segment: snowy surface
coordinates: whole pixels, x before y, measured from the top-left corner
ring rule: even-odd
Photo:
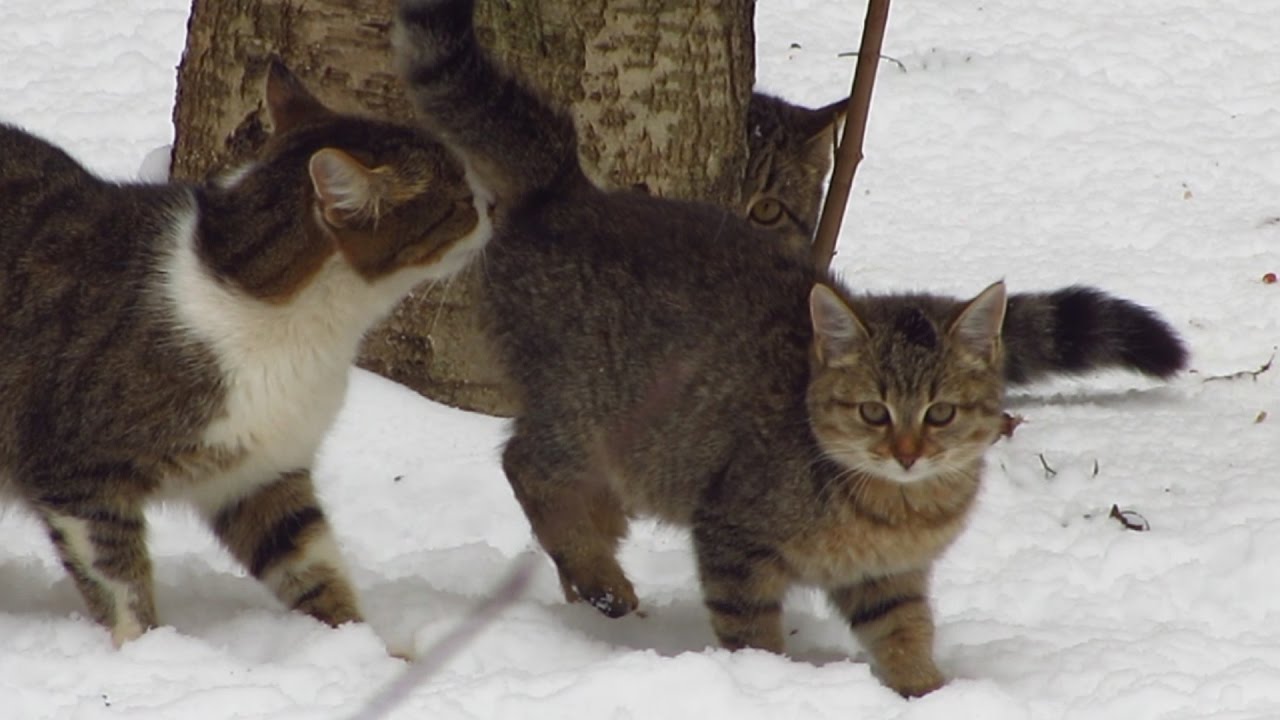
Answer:
[[[1280,266],[1280,20],[1274,0],[1115,0],[1103,4],[1038,0],[914,0],[895,3],[881,67],[867,142],[837,262],[856,286],[872,289],[926,288],[966,295],[1003,276],[1016,291],[1090,283],[1160,309],[1191,343],[1195,371],[1166,386],[1115,374],[1037,387],[1014,395],[1014,409],[1028,418],[1012,440],[994,446],[984,493],[971,527],[936,569],[937,659],[953,682],[931,696],[908,703],[879,685],[841,623],[810,592],[793,595],[786,608],[791,658],[714,649],[685,534],[641,523],[622,554],[648,615],[614,621],[561,601],[551,566],[540,555],[528,593],[392,715],[398,718],[719,718],[1245,719],[1280,718],[1280,369],[1239,379],[1205,380],[1262,367],[1280,341],[1280,285],[1260,281]],[[157,598],[166,625],[118,651],[92,622],[35,523],[18,511],[0,513],[0,718],[342,718],[409,667],[383,646],[425,648],[450,629],[531,545],[529,531],[496,462],[503,422],[441,408],[375,376],[356,372],[351,397],[318,463],[321,489],[371,618],[371,625],[331,630],[279,607],[182,509],[158,508],[152,515]],[[170,113],[189,0],[3,0],[0,11],[0,116],[59,142],[94,170],[118,179],[135,178],[149,153],[171,140]],[[858,36],[864,6],[832,0],[761,0],[757,24],[760,85],[799,102],[823,103],[847,91]],[[1151,532],[1128,532],[1106,516],[1113,503],[1147,518]]]

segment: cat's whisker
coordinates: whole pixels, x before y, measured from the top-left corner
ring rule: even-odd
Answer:
[[[441,296],[427,331],[427,336],[430,337],[433,333],[447,303],[448,293],[451,288],[454,277],[454,275],[444,279],[444,286],[441,292]],[[434,289],[439,280],[432,282],[431,289]]]

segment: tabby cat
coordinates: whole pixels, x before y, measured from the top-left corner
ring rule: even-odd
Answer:
[[[832,163],[837,128],[843,120],[847,101],[841,100],[816,109],[795,105],[773,96],[757,92],[751,96],[746,113],[748,161],[743,187],[741,215],[755,226],[770,231],[788,248],[807,254],[821,208],[824,184]]]
[[[538,540],[556,564],[566,598],[584,600],[612,618],[636,609],[637,596],[614,556],[631,516],[646,515],[691,528],[704,597],[718,639],[726,648],[784,649],[780,605],[788,588],[798,584],[822,587],[869,650],[885,683],[904,695],[923,695],[944,682],[932,658],[933,625],[927,599],[929,567],[961,530],[976,495],[985,450],[999,433],[1005,381],[1118,366],[1165,378],[1185,366],[1186,352],[1168,325],[1140,306],[1085,288],[1007,298],[1000,282],[965,302],[927,295],[856,297],[797,253],[769,246],[760,231],[721,208],[593,187],[578,164],[572,122],[494,64],[477,44],[471,23],[472,0],[401,0],[396,31],[397,62],[428,128],[459,154],[495,195],[495,238],[486,251],[484,303],[504,362],[524,396],[501,462]]]
[[[275,132],[257,162],[215,184],[117,185],[95,178],[61,150],[16,128],[0,125],[0,283],[7,309],[0,323],[0,489],[38,515],[92,614],[120,645],[156,625],[143,505],[150,498],[189,501],[233,556],[287,604],[332,625],[360,619],[357,600],[313,488],[310,469],[318,445],[343,401],[349,368],[362,332],[421,279],[451,276],[484,246],[490,234],[487,203],[478,201],[456,161],[417,130],[332,113],[277,62],[270,69],[265,96]]]

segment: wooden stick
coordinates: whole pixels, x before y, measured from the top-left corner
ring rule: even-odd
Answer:
[[[812,246],[812,260],[821,271],[828,268],[834,256],[836,244],[856,169],[863,157],[862,151],[871,96],[888,16],[889,0],[869,0],[846,116],[847,118],[836,156],[832,177]]]

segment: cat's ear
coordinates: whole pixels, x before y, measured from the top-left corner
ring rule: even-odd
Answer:
[[[843,98],[823,107],[811,109],[802,107],[802,117],[800,123],[800,129],[810,139],[827,132],[836,130],[845,119],[848,103],[848,98]]]
[[[333,148],[325,148],[311,155],[309,166],[309,174],[322,212],[326,221],[337,227],[351,227],[378,214],[384,181],[377,171],[369,168],[347,153]]]
[[[332,115],[331,111],[318,100],[284,64],[277,56],[270,60],[266,84],[266,104],[274,135],[286,132],[306,121]]]
[[[815,284],[811,291],[809,300],[811,320],[814,334],[814,346],[818,362],[824,364],[829,364],[834,360],[848,354],[869,337],[868,331],[849,306],[828,286],[821,284]]]
[[[999,344],[1006,308],[1006,289],[1003,281],[997,281],[982,291],[962,309],[949,328],[950,335],[975,354],[987,358],[992,358]]]
[[[828,165],[833,157],[840,128],[845,119],[848,103],[848,99],[842,99],[816,109],[800,108],[798,128],[804,140],[805,154],[813,164],[824,167]]]

